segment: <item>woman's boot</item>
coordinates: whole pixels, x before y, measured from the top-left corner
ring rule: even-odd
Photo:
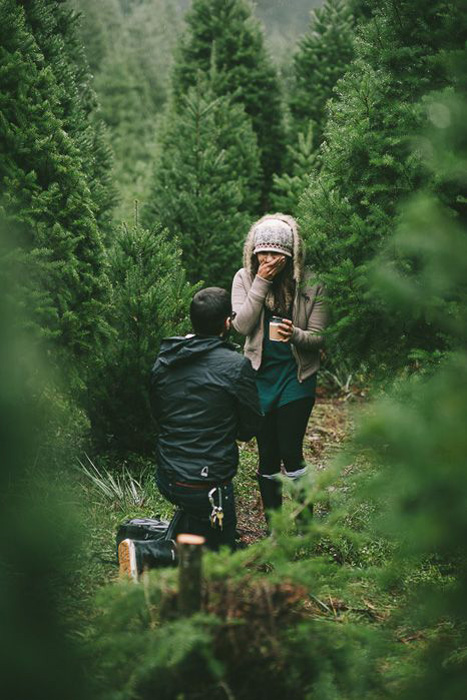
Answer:
[[[270,515],[272,511],[276,511],[280,509],[282,505],[282,484],[280,480],[280,474],[270,475],[263,475],[257,472],[258,483],[259,485],[268,532],[270,533]]]

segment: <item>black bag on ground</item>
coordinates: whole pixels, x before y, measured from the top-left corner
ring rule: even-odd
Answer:
[[[124,539],[130,539],[134,542],[138,566],[138,570],[155,568],[167,566],[174,566],[178,564],[178,560],[174,538],[177,526],[184,512],[177,510],[171,521],[146,518],[136,518],[125,521],[118,528],[116,538],[117,562],[118,560],[118,546]]]

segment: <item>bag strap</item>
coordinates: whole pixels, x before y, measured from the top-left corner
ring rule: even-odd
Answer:
[[[164,540],[173,540],[176,533],[177,528],[184,514],[183,510],[179,508],[175,512],[170,522],[165,535]]]

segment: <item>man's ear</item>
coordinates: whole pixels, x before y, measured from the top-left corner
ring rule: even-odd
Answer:
[[[232,326],[232,322],[231,317],[227,317],[225,320],[224,325],[225,331],[230,331]]]

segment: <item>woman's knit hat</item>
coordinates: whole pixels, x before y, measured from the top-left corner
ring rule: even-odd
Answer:
[[[263,224],[269,224],[271,220],[279,222],[290,228],[292,236],[292,251],[288,239],[288,235],[286,239],[287,243],[286,249],[288,253],[292,252],[293,275],[296,282],[300,285],[304,272],[304,246],[298,229],[298,225],[296,221],[292,216],[278,212],[267,214],[252,224],[245,241],[243,255],[243,267],[252,275],[256,274],[258,263],[257,257],[254,251],[258,249],[256,246],[256,231],[261,228]],[[276,247],[271,250],[277,250]]]
[[[278,218],[271,217],[259,222],[254,229],[254,244],[253,255],[262,252],[274,252],[283,254],[289,257],[293,257],[293,240],[294,238],[292,228],[284,221]]]

